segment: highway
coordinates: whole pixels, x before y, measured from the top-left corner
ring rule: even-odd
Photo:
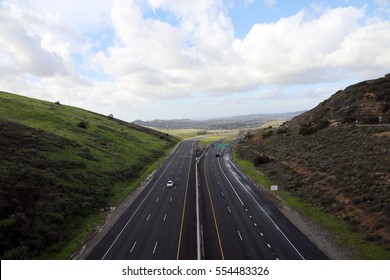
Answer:
[[[106,259],[113,260],[118,259],[159,260],[202,259],[268,259],[272,260],[283,259],[328,259],[325,255],[297,228],[238,170],[230,159],[230,149],[217,151],[215,145],[209,145],[201,156],[196,154],[197,140],[188,140],[180,143],[134,201],[86,258],[97,260]],[[175,183],[171,189],[166,186],[169,179]],[[220,157],[215,156],[220,153]]]
[[[155,174],[150,182],[131,205],[127,208],[125,212],[112,227],[101,241],[86,258],[95,260],[108,259],[138,259],[159,260],[168,259],[172,260],[181,259],[197,259],[196,242],[195,183],[195,156],[196,140],[190,140],[180,143],[161,168]],[[170,188],[165,187],[169,179],[174,182],[174,187]]]
[[[198,164],[201,222],[203,231],[202,258],[207,259],[267,259],[271,260],[286,259],[292,260],[307,259],[328,259],[325,255],[271,203],[261,193],[235,166],[230,159],[229,150],[221,151],[217,150],[215,145],[211,145],[201,158]],[[218,152],[221,156],[217,157]]]

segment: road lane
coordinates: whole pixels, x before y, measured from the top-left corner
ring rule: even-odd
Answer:
[[[221,157],[217,157],[215,148],[210,146],[199,159],[195,170],[196,154],[195,156],[196,140],[182,142],[155,175],[138,197],[127,209],[93,251],[89,254],[88,259],[196,259],[197,257],[207,259],[327,259],[324,254],[268,201],[236,167],[230,160],[228,153],[221,151]],[[166,188],[167,180],[172,180],[176,185],[172,188]],[[197,231],[199,235],[201,247],[197,248]],[[200,223],[197,229],[197,216]]]
[[[168,159],[133,203],[127,209],[97,246],[92,250],[87,259],[175,259],[179,258],[196,259],[196,245],[195,212],[195,196],[190,196],[195,190],[195,154],[196,140],[182,142]],[[175,185],[171,188],[166,187],[167,180],[172,180]]]
[[[292,223],[284,216],[274,204],[269,201],[245,175],[241,173],[235,165],[230,159],[230,154],[226,154],[220,162],[230,180],[237,182],[237,192],[247,199],[247,203],[256,211],[263,214],[263,216],[268,223],[266,229],[271,228],[276,228],[279,235],[274,235],[273,232],[269,232],[272,238],[278,236],[278,238],[274,241],[283,246],[275,246],[274,249],[277,255],[282,259],[290,259],[289,254],[286,254],[285,250],[280,250],[280,247],[286,247],[290,246],[302,259],[328,259],[328,257],[314,244]]]
[[[199,159],[198,166],[198,171],[197,178],[198,176],[199,208],[200,213],[199,214],[201,233],[201,246],[200,250],[202,259],[224,259],[224,255],[219,233],[218,222],[217,224],[213,201],[210,190],[210,185],[208,177],[204,175],[208,172],[206,168],[207,164],[206,163],[208,147],[203,156]]]
[[[217,150],[212,145],[200,163],[203,167],[200,182],[208,182],[200,187],[203,200],[204,210],[210,213],[202,213],[202,223],[208,225],[208,234],[214,234],[214,238],[204,238],[204,244],[205,258],[218,259],[309,259],[326,259],[327,257],[304,235],[288,220],[281,214],[279,210],[263,197],[239,171],[230,160],[229,155],[222,152],[220,157],[216,157]],[[223,255],[214,253],[222,250]]]

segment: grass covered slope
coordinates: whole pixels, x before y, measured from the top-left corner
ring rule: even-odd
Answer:
[[[0,259],[21,259],[67,257],[60,253],[87,227],[86,222],[91,220],[103,208],[118,204],[137,185],[134,184],[149,167],[165,154],[167,150],[175,144],[177,140],[165,134],[73,107],[37,100],[3,92],[0,93]]]

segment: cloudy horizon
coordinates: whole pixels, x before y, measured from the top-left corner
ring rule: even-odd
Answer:
[[[360,1],[301,1],[297,4],[273,0],[224,0],[146,0],[70,0],[64,1],[22,0],[0,1],[0,34],[2,41],[0,48],[0,90],[83,108],[129,121],[180,118],[202,119],[237,115],[290,112],[310,109],[340,89],[362,80],[379,78],[390,72],[390,0]]]

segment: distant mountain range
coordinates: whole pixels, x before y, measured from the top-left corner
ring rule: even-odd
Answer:
[[[138,125],[160,129],[201,129],[208,130],[231,129],[239,129],[259,127],[266,122],[273,120],[280,120],[287,121],[296,116],[304,112],[300,111],[298,112],[285,113],[277,114],[257,114],[231,117],[202,120],[181,119],[165,120],[157,120],[147,121],[137,120],[133,122],[133,123]]]

